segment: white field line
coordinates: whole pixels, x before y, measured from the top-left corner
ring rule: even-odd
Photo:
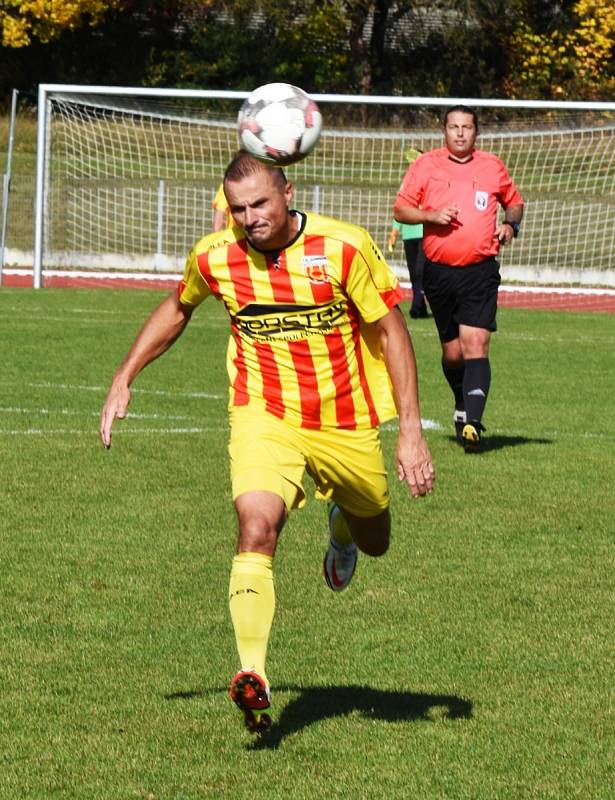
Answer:
[[[142,434],[179,435],[227,431],[229,426],[204,426],[168,427],[153,428],[149,427],[126,427],[127,423],[119,420],[119,426],[114,430],[116,434],[138,435]],[[63,417],[77,417],[82,416],[98,418],[100,411],[75,411],[68,409],[30,408],[10,406],[0,408],[0,421],[3,415],[26,415],[43,417],[51,421],[54,416]],[[85,429],[48,428],[4,429],[0,427],[0,436],[52,435],[92,435],[98,433],[94,427]],[[177,421],[190,420],[190,416],[153,413],[149,414],[128,412],[126,419],[131,421],[144,420]],[[163,390],[134,390],[145,394],[213,399],[217,400],[226,399],[226,395],[212,395],[198,392],[180,393]],[[105,388],[95,386],[43,383],[30,383],[26,386],[70,390],[77,390],[103,392]],[[570,434],[584,438],[613,440],[615,437],[607,433],[576,432]],[[434,420],[426,418],[421,421],[424,430],[443,431],[447,427]],[[396,432],[398,428],[397,420],[392,420],[381,425],[382,432]],[[522,435],[523,431],[516,431],[508,429],[492,428],[493,434]],[[541,436],[556,438],[568,435],[565,432],[555,430],[543,432]]]
[[[439,423],[434,420],[428,419],[421,419],[421,423],[424,430],[443,430],[443,426]],[[380,430],[385,431],[398,431],[398,423],[396,419],[384,423],[380,426]]]
[[[514,285],[509,286],[505,285],[500,285],[499,291],[512,294],[548,294],[598,296],[615,296],[615,289],[604,288],[560,287],[549,287]]]
[[[62,417],[77,417],[82,416],[99,418],[99,411],[75,411],[66,409],[12,407],[0,407],[0,419],[5,415],[17,415],[40,416],[50,419],[55,415]],[[120,420],[115,432],[124,434],[129,433],[153,433],[158,432],[162,434],[191,433],[200,433],[208,431],[218,431],[227,430],[228,426],[203,427],[199,426],[175,428],[127,428]],[[85,431],[47,428],[30,428],[23,430],[8,430],[0,428],[0,435],[67,434],[88,434],[94,432],[93,428]],[[187,420],[191,418],[185,415],[143,414],[129,412],[126,417],[127,420],[152,420],[171,421]],[[427,430],[443,430],[443,426],[434,420],[422,419],[422,427]],[[399,428],[395,419],[380,426],[383,431],[395,431]]]
[[[115,438],[125,435],[191,435],[208,433],[223,434],[228,432],[228,426],[145,427],[126,427],[126,422],[120,421],[114,431]],[[0,428],[0,436],[15,437],[65,435],[93,437],[98,435],[98,431],[95,427],[85,429],[73,428],[35,428],[31,427],[26,429],[6,429]],[[567,432],[555,430],[550,430],[539,433],[542,438],[551,438],[555,440],[561,438],[572,437],[597,440],[615,441],[615,434],[571,431]],[[489,431],[495,435],[523,436],[525,431],[491,427]],[[422,423],[424,430],[443,431],[447,427],[433,420],[423,419]],[[381,425],[381,430],[385,433],[396,433],[398,429],[396,421],[391,421]],[[0,419],[4,410],[0,408]],[[150,418],[143,414],[143,419]],[[136,415],[129,415],[134,419]]]
[[[533,438],[559,439],[570,437],[611,441],[615,441],[615,433],[609,433],[579,432],[573,429],[569,432],[558,430],[548,430],[528,436],[527,431],[520,429],[501,428],[497,427],[489,426],[489,434],[496,436],[519,437],[527,436],[529,445]],[[454,436],[454,429],[452,425],[443,425],[437,422],[428,420],[422,420],[422,425],[425,430],[445,431],[450,428],[450,434]],[[387,432],[397,432],[398,428],[396,421],[391,421],[381,426],[381,430]],[[485,442],[490,437],[485,435]]]
[[[615,343],[615,331],[610,335],[601,336],[597,335],[577,336],[555,335],[541,336],[523,332],[509,333],[504,329],[498,330],[497,334],[508,341],[519,342],[550,342],[556,344],[580,344],[587,345],[595,344],[607,346]]]
[[[584,344],[589,345],[596,344],[605,346],[615,342],[615,332],[611,335],[588,335],[578,336],[549,334],[545,335],[537,335],[521,332],[513,332],[506,329],[505,325],[501,324],[494,336],[496,340],[504,339],[508,342],[549,342],[555,344]],[[408,326],[412,339],[425,338],[431,339],[439,336],[434,323],[425,325],[422,322]]]
[[[114,439],[117,435],[132,434],[141,435],[145,434],[168,435],[177,435],[211,433],[223,433],[226,429],[218,427],[191,427],[181,428],[177,428],[123,428],[114,430]],[[83,436],[98,436],[98,432],[95,428],[89,429],[50,429],[30,428],[23,430],[6,430],[0,428],[0,436],[37,436],[60,435]]]
[[[136,388],[130,389],[133,394],[145,394],[161,396],[184,397],[202,399],[221,400],[226,398],[226,395],[215,394],[204,392],[182,392],[166,390],[152,390]],[[107,393],[108,387],[102,386],[76,385],[45,382],[39,383],[27,383],[25,385],[31,388],[38,388],[69,391],[84,391],[102,393]]]
[[[11,407],[0,407],[0,414],[35,415],[50,417],[54,415],[77,417],[100,417],[100,411],[77,411],[66,409],[33,408]],[[145,414],[129,412],[127,418],[138,420],[142,419],[147,420],[173,420],[178,421],[189,420],[192,418],[186,415],[170,415],[154,413],[150,414]]]

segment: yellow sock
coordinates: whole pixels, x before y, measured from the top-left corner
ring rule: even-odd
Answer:
[[[330,511],[330,531],[338,545],[344,547],[350,544],[353,540],[347,524],[338,506],[334,504]]]
[[[255,671],[266,680],[265,663],[268,641],[275,610],[275,598],[272,569],[273,557],[259,553],[243,552],[234,557],[231,570],[229,590],[229,606],[236,639],[236,643],[242,669]]]

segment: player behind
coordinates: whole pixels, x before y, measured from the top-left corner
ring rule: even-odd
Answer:
[[[220,231],[233,226],[234,221],[230,212],[224,191],[223,183],[219,185],[212,202],[212,227],[214,232]]]

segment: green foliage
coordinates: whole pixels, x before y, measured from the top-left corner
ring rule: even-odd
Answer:
[[[502,309],[493,346],[493,385],[486,416],[489,450],[467,457],[452,440],[450,393],[439,368],[439,346],[431,319],[412,324],[421,382],[423,416],[442,426],[426,431],[439,475],[434,494],[413,502],[398,481],[391,482],[394,529],[391,551],[382,559],[361,558],[353,586],[341,596],[327,591],[319,571],[326,538],[324,505],[313,500],[291,517],[281,537],[275,567],[277,606],[267,668],[273,683],[273,729],[261,742],[249,738],[226,692],[236,661],[226,595],[236,527],[227,478],[224,350],[228,323],[219,304],[208,303],[196,313],[182,340],[138,378],[130,416],[118,426],[111,451],[102,450],[97,433],[99,409],[112,372],[144,318],[162,296],[148,291],[2,290],[0,294],[0,353],[3,365],[0,425],[2,534],[0,538],[1,592],[0,796],[5,800],[154,798],[310,800],[316,797],[404,800],[408,798],[578,800],[608,800],[613,796],[612,615],[615,428],[608,376],[615,344],[611,316]],[[388,463],[393,464],[395,430],[382,432]]]
[[[191,14],[187,19],[183,47],[163,53],[157,69],[151,64],[149,76],[153,83],[214,88],[250,89],[261,83],[280,80],[296,83],[311,91],[343,91],[349,57],[340,46],[345,34],[343,19],[331,8],[316,4],[298,5],[301,14],[293,5],[263,2],[258,8],[260,14],[254,15],[256,5],[237,3],[228,8],[228,16],[220,17],[220,4]]]
[[[116,4],[116,0],[56,0],[51,4],[45,0],[5,0],[0,7],[0,43],[9,49],[27,47],[33,39],[43,42],[51,41],[59,36],[62,31],[75,29],[84,24],[96,25],[104,16],[107,11]]]
[[[561,25],[554,25],[546,30],[539,30],[523,19],[519,20],[510,40],[510,47],[512,55],[512,69],[506,81],[507,90],[514,96],[548,98],[554,96],[561,99],[577,98],[602,100],[613,96],[615,92],[615,8],[610,0],[580,0],[573,4],[567,17],[560,20]]]
[[[12,89],[33,90],[39,81],[52,82],[238,89],[250,89],[261,83],[278,80],[293,82],[313,92],[484,96],[595,97],[608,100],[615,92],[613,67],[614,13],[610,0],[567,0],[557,4],[526,0],[434,0],[309,0],[280,3],[275,0],[210,0],[201,4],[186,0],[123,0],[117,3],[90,2],[107,7],[105,13],[87,18],[88,25],[65,24],[56,28],[50,41],[34,38],[28,47],[0,47],[0,94]]]

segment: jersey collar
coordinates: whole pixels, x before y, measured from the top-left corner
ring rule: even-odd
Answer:
[[[474,156],[474,152],[470,153],[469,158],[465,158],[464,160],[460,160],[456,158],[449,153],[448,157],[449,158],[447,159],[456,164],[460,164],[461,165],[469,163],[473,160]]]
[[[299,218],[299,223],[297,231],[294,236],[290,239],[284,247],[271,249],[259,249],[248,239],[251,248],[257,252],[267,256],[272,256],[274,260],[278,258],[280,253],[294,244],[300,237],[303,233],[306,225],[307,215],[304,213],[294,209],[290,209],[289,213],[291,216]]]

